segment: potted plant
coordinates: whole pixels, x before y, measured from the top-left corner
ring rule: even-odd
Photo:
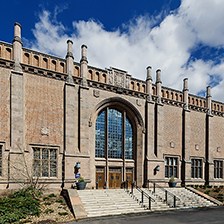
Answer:
[[[177,182],[175,180],[173,176],[172,176],[169,181],[169,183],[168,181],[169,187],[176,187]]]
[[[77,187],[77,190],[84,190],[86,186],[86,183],[84,178],[80,176],[78,179],[78,182],[76,183]]]

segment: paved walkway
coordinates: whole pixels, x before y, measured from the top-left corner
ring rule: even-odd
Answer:
[[[166,224],[170,223],[175,224],[187,224],[191,223],[198,224],[223,224],[224,222],[224,207],[220,207],[216,208],[212,208],[194,209],[182,211],[173,211],[158,213],[152,213],[137,215],[139,214],[120,216],[113,216],[102,218],[94,219],[90,219],[75,221],[67,223],[65,224],[79,224],[77,223],[84,224],[134,224],[138,223],[143,224]]]

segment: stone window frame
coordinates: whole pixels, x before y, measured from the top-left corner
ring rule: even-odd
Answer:
[[[191,158],[191,178],[202,179],[203,177],[203,159],[201,158]],[[200,165],[198,165],[198,162],[200,162]]]
[[[171,176],[174,176],[174,178],[179,178],[179,158],[178,156],[166,155],[164,159],[165,165],[165,170],[164,172],[165,178],[171,178]],[[174,175],[174,171],[175,169],[173,168],[176,168],[176,175]],[[170,168],[172,168],[172,172],[171,172],[172,174],[170,175]],[[166,158],[168,162],[166,165]],[[176,164],[174,164],[174,162],[176,159]],[[166,173],[166,167],[167,169],[167,176]],[[171,164],[168,163],[171,161]]]
[[[34,177],[40,178],[43,179],[49,178],[52,179],[57,179],[59,174],[58,172],[59,168],[59,160],[60,148],[58,147],[46,145],[33,145],[31,146],[32,156],[32,169]],[[52,149],[56,150],[56,158],[55,160],[51,160],[50,157],[50,153],[48,153],[48,159],[46,159],[44,160],[48,162],[48,176],[42,176],[42,163],[44,159],[40,158],[41,159],[36,159],[36,161],[40,161],[41,166],[40,164],[41,171],[39,172],[41,172],[40,176],[38,176],[34,175],[35,171],[34,170],[34,148],[40,149],[41,151],[40,156],[41,158],[43,149],[48,149],[48,152]],[[51,176],[51,169],[50,167],[51,161],[55,161],[56,163],[56,174],[55,176]]]
[[[214,178],[217,179],[223,179],[223,160],[218,159],[214,159]]]

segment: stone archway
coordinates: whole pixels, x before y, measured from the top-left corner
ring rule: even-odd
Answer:
[[[105,153],[99,154],[95,153],[95,162],[96,172],[103,168],[104,172],[104,176],[102,177],[105,181],[105,187],[117,186],[116,183],[113,184],[110,182],[116,178],[115,183],[120,181],[119,177],[120,175],[121,181],[123,181],[129,178],[136,182],[140,187],[143,183],[143,177],[144,167],[143,163],[144,153],[144,126],[142,117],[136,107],[126,100],[118,97],[110,98],[102,101],[96,106],[92,117],[92,121],[95,127],[95,132],[100,131],[98,127],[98,120],[100,115],[104,114],[103,124],[105,124],[105,132],[100,133],[105,137]],[[108,122],[108,117],[112,111],[119,114],[120,118],[122,121],[122,136],[118,136],[122,139],[122,148],[118,157],[119,158],[111,158],[111,148],[109,145],[111,138],[107,138],[110,134],[108,129],[110,124]],[[126,142],[127,142],[126,133],[128,131],[127,122],[132,128],[133,140],[132,138],[133,152],[133,157],[127,157]],[[98,143],[98,137],[96,137],[100,135],[95,133],[95,151]],[[96,174],[95,179],[99,185],[100,180],[96,180],[99,175]],[[116,173],[116,175],[112,175],[112,172]],[[129,135],[129,139],[131,138]],[[119,176],[119,172],[121,173]]]

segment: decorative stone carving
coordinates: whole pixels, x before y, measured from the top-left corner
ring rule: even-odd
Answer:
[[[124,85],[124,74],[120,74],[122,73],[115,72],[114,75],[114,85],[118,86],[119,87],[123,87]]]
[[[217,152],[220,152],[221,151],[220,147],[217,147]]]
[[[128,75],[126,77],[126,88],[129,89],[130,87],[130,81],[131,77],[132,76]]]
[[[97,99],[100,95],[100,91],[98,90],[93,90],[93,94]]]
[[[109,71],[108,83],[112,85],[113,85],[113,72],[111,71]]]
[[[128,72],[120,70],[119,69],[111,68],[109,69],[108,70],[108,82],[111,86],[112,85],[122,88],[130,88],[130,80],[131,76],[126,73]]]
[[[170,147],[172,148],[176,147],[175,146],[174,142],[170,142]]]
[[[140,106],[142,105],[141,101],[138,99],[137,98],[136,103],[139,107]]]
[[[49,136],[49,132],[50,132],[48,127],[41,127],[41,135],[45,135]]]
[[[199,145],[197,143],[195,146],[195,150],[199,151],[197,150],[199,150]]]

